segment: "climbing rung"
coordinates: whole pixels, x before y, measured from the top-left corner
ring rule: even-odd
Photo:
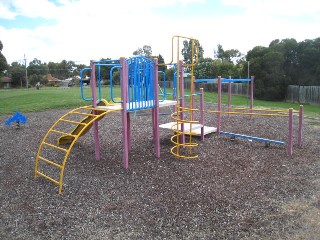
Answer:
[[[65,152],[68,152],[68,150],[64,148],[59,147],[55,145],[44,142],[42,143],[44,144],[51,147],[58,149]]]
[[[60,131],[52,129],[49,131],[57,133],[64,135],[66,135],[74,137],[76,136],[69,133],[67,133]]]
[[[103,109],[92,107],[83,107],[80,109],[83,109],[97,111],[101,112],[102,111],[108,111]]]
[[[39,155],[39,159],[45,162],[47,162],[47,163],[57,167],[61,169],[63,166],[54,162],[51,161],[47,159],[40,156]]]
[[[71,123],[75,124],[86,125],[85,123],[75,121],[63,119],[60,119],[60,121]]]
[[[58,185],[60,185],[60,182],[55,180],[55,179],[52,178],[39,171],[36,171],[36,175],[37,174],[49,180]]]
[[[87,113],[77,112],[76,111],[71,113],[76,114],[87,116],[93,116],[94,117],[99,115]]]

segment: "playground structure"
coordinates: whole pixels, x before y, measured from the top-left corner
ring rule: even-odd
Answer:
[[[199,83],[204,82],[214,82],[218,83],[217,106],[217,111],[208,110],[207,112],[217,114],[217,134],[225,135],[229,136],[233,139],[237,137],[257,141],[264,142],[268,147],[271,144],[287,145],[287,153],[290,157],[293,152],[293,114],[297,112],[299,121],[298,126],[298,146],[301,147],[302,145],[302,133],[303,111],[303,107],[304,106],[300,105],[299,111],[295,111],[291,108],[287,110],[279,110],[257,109],[253,108],[254,77],[249,78],[245,79],[238,79],[224,78],[224,79],[220,76],[216,79],[198,79],[195,81]],[[260,137],[252,136],[236,133],[221,131],[221,114],[234,115],[245,115],[250,116],[250,118],[259,116],[270,117],[284,117],[288,118],[288,133],[287,142],[284,141],[268,139]],[[242,83],[244,82],[250,83],[250,106],[246,108],[245,107],[239,108],[231,108],[231,83]],[[222,111],[221,96],[222,98],[222,83],[228,83],[228,94],[227,111]]]
[[[173,155],[180,158],[197,158],[198,154],[193,151],[199,145],[194,140],[194,136],[200,136],[203,141],[206,134],[214,132],[235,137],[247,138],[271,143],[286,144],[283,142],[220,131],[221,114],[247,114],[255,117],[253,106],[253,79],[237,79],[237,81],[251,81],[251,101],[249,113],[231,112],[231,102],[231,94],[228,98],[228,112],[221,111],[221,82],[226,80],[219,77],[215,80],[218,84],[218,111],[204,111],[204,93],[202,88],[197,94],[195,90],[195,83],[201,81],[195,79],[193,72],[198,60],[199,42],[195,39],[175,35],[172,39],[172,61],[164,64],[175,67],[174,85],[171,93],[166,91],[166,87],[159,93],[158,75],[163,73],[158,71],[158,59],[153,60],[140,56],[110,60],[90,61],[90,67],[82,69],[80,73],[81,80],[80,85],[81,95],[84,100],[90,101],[91,105],[77,108],[70,111],[58,119],[52,126],[44,137],[39,147],[36,158],[34,175],[35,179],[39,176],[43,177],[59,186],[59,195],[62,191],[64,172],[68,157],[74,145],[79,138],[93,128],[95,156],[96,160],[101,159],[100,152],[99,131],[98,122],[107,115],[116,112],[121,112],[122,132],[122,165],[126,170],[129,165],[129,153],[131,148],[130,113],[147,109],[151,110],[154,151],[156,158],[160,158],[160,139],[159,128],[171,128],[173,135],[170,141],[175,145],[169,150]],[[105,100],[102,91],[100,70],[105,67],[110,67],[110,101]],[[191,62],[187,64],[179,59],[179,45],[181,40],[189,40],[191,44]],[[159,111],[160,107],[173,107],[171,118],[175,121],[159,125]],[[217,114],[218,121],[217,128],[204,126],[204,116],[205,112]],[[85,97],[82,79],[86,72],[90,72],[91,97]],[[190,94],[186,95],[184,91],[184,70],[186,66],[190,69],[191,81]],[[113,71],[120,71],[120,96],[114,95]],[[291,111],[291,131],[289,121],[289,127],[288,150],[288,154],[292,155],[292,116]],[[46,173],[48,166],[58,169],[57,177],[51,176],[51,170]],[[177,61],[173,64],[173,57],[174,41],[176,41],[177,49]],[[195,99],[198,95],[200,100],[200,109],[195,109]],[[195,111],[200,112],[200,120],[195,119]],[[172,93],[172,99],[166,99]],[[302,127],[299,131],[299,137],[302,133]],[[231,83],[231,79],[227,80]]]

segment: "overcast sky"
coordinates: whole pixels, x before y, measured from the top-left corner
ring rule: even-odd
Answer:
[[[255,46],[268,46],[271,41],[275,39],[294,38],[298,41],[320,37],[320,1],[316,0],[109,0],[0,0],[0,39],[4,46],[2,53],[7,59],[8,63],[15,61],[22,62],[25,54],[28,62],[36,58],[43,62],[67,60],[71,60],[77,63],[89,63],[90,59],[97,60],[108,57],[115,59],[132,56],[133,51],[144,45],[150,45],[154,55],[162,54],[167,62],[171,60],[171,40],[173,35],[181,35],[198,39],[204,50],[205,57],[213,57],[217,44],[221,44],[225,50],[234,48],[245,54]]]

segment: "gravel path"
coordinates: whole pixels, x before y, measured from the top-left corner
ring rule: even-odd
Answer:
[[[304,147],[299,149],[296,145],[297,133],[295,131],[293,157],[287,157],[285,146],[273,145],[266,147],[264,143],[242,139],[231,140],[226,136],[208,135],[202,143],[197,137],[199,158],[195,159],[178,159],[169,154],[171,130],[161,130],[161,156],[158,160],[153,155],[152,132],[150,111],[140,115],[132,115],[132,148],[129,158],[129,170],[124,170],[121,165],[122,148],[121,143],[121,119],[119,113],[110,114],[99,122],[102,151],[100,161],[95,161],[92,130],[77,141],[69,157],[64,178],[63,195],[57,195],[57,186],[42,178],[34,180],[33,176],[35,157],[42,138],[53,123],[68,110],[54,110],[27,114],[28,123],[19,129],[3,125],[9,116],[0,116],[0,171],[1,176],[0,239],[320,239],[320,130],[304,122]],[[222,130],[278,140],[286,141],[287,129],[287,118],[256,117],[251,120],[245,116],[223,116]],[[206,114],[206,126],[216,126],[216,116],[213,114]],[[161,115],[161,124],[171,121],[169,116]],[[297,119],[295,119],[295,129],[297,129]]]

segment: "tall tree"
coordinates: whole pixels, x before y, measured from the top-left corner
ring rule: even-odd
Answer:
[[[29,81],[31,85],[35,85],[38,82],[42,82],[40,83],[45,84],[47,80],[47,75],[49,71],[48,65],[46,63],[42,63],[40,59],[34,58],[29,64],[28,69],[27,67],[28,73],[28,77],[30,81]]]
[[[143,56],[149,58],[151,58],[152,54],[152,49],[150,45],[145,45],[141,48],[139,48],[133,52],[133,55],[138,55]]]
[[[76,65],[73,61],[69,61],[63,60],[59,63],[50,62],[48,63],[49,73],[53,76],[59,79],[63,79],[62,80],[73,76],[74,74],[78,74],[76,70],[77,70],[77,66]]]
[[[8,66],[7,61],[5,57],[2,53],[3,47],[2,41],[0,39],[0,72],[1,72],[8,69]]]
[[[313,40],[306,40],[298,44],[297,53],[299,65],[299,85],[315,85],[319,86],[320,84],[320,38],[317,38]]]
[[[14,86],[20,86],[24,85],[25,81],[25,67],[24,65],[17,62],[13,62],[12,61],[11,66],[8,67],[8,73],[12,80],[13,87]]]
[[[157,57],[158,59],[158,64],[164,64],[165,62],[163,57],[160,53]],[[165,65],[160,65],[158,68],[159,71],[165,71],[167,68],[167,66]]]
[[[255,95],[258,99],[271,100],[280,100],[284,99],[285,95],[286,82],[285,79],[285,73],[283,69],[283,65],[285,61],[284,55],[281,52],[269,47],[270,48],[262,47],[258,46],[248,52],[247,56],[247,60],[250,61],[250,69],[252,74],[255,75]]]
[[[297,53],[298,46],[298,42],[294,39],[284,39],[280,41],[279,39],[275,39],[277,40],[273,40],[269,45],[269,48],[281,53],[282,54],[284,58],[284,62],[282,67],[287,80],[287,84],[297,84],[299,81],[299,72],[298,51]]]
[[[216,59],[217,58],[222,60],[220,61],[226,62],[224,61],[231,62],[236,62],[242,55],[240,51],[236,49],[234,49],[224,50],[221,44],[218,44],[217,46],[217,50],[214,51]]]
[[[203,58],[203,55],[204,51],[202,47],[198,41],[190,39],[188,42],[188,40],[184,40],[183,43],[183,48],[181,51],[181,53],[183,57],[185,63],[188,64],[194,63],[198,60]]]

